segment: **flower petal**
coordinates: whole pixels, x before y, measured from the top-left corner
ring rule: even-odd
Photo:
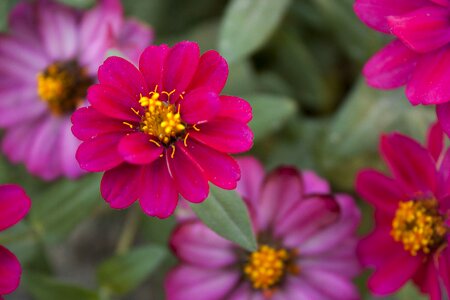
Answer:
[[[238,153],[247,151],[253,146],[253,134],[250,128],[245,124],[231,120],[225,119],[213,119],[215,120],[200,124],[197,127],[200,131],[192,130],[189,132],[190,136],[210,147],[222,152],[231,153]]]
[[[139,192],[142,182],[141,178],[142,168],[138,166],[134,166],[125,163],[121,165],[105,172],[102,178],[100,186],[101,195],[110,206],[115,209],[123,209],[128,207],[136,201],[139,196]]]
[[[17,185],[9,184],[4,185],[0,185],[0,232],[14,225],[24,218],[28,212],[31,206],[31,201],[24,190],[24,189]]]
[[[84,142],[80,145],[76,153],[76,158],[79,163],[81,168],[93,172],[97,172],[109,170],[121,164],[124,160],[117,150],[117,146],[124,134],[119,133],[112,133],[110,134],[105,134]]]
[[[187,200],[195,203],[202,202],[208,196],[209,190],[209,186],[205,175],[200,167],[191,156],[185,148],[181,140],[175,143],[175,153],[170,154],[168,149],[166,157],[170,172],[170,173],[180,194]]]
[[[190,124],[195,124],[199,122],[206,121],[210,120],[216,116],[220,109],[221,104],[218,96],[216,93],[205,88],[199,88],[188,93],[181,102],[181,107],[180,112],[182,120]]]
[[[71,134],[71,128],[72,124],[69,118],[65,118],[61,126],[59,141],[59,145],[60,149],[64,149],[61,153],[60,161],[62,169],[63,174],[69,178],[74,179],[78,177],[85,172],[81,169],[75,157],[77,149],[81,142],[78,138]]]
[[[241,171],[241,178],[238,183],[236,191],[246,202],[251,204],[256,210],[257,206],[257,202],[259,201],[259,196],[265,174],[262,164],[258,160],[250,156],[245,157],[240,157],[236,159],[238,163]]]
[[[436,105],[436,112],[437,118],[440,124],[442,129],[446,134],[446,135],[450,137],[450,102],[446,103]]]
[[[104,63],[98,68],[98,77],[100,84],[105,84],[127,93],[131,99],[140,99],[140,95],[146,95],[149,91],[142,75],[138,69],[133,64],[122,58],[113,56],[106,59]]]
[[[139,165],[151,163],[153,161],[159,158],[163,151],[163,146],[158,146],[150,142],[151,136],[141,132],[135,132],[137,133],[128,134],[123,137],[120,141],[118,148],[119,153],[121,154],[124,160],[130,163]]]
[[[150,216],[155,216],[159,218],[166,218],[170,216],[176,208],[178,201],[178,191],[174,181],[171,177],[165,159],[158,159],[149,166],[145,167],[142,181],[143,185],[140,189],[140,194],[139,203],[146,214]]]
[[[2,246],[0,246],[0,298],[2,294],[3,295],[8,294],[14,291],[19,285],[21,274],[22,272],[20,264],[18,260],[13,253],[12,254],[9,250]]]
[[[226,61],[217,51],[213,50],[209,50],[203,54],[200,58],[198,65],[197,70],[190,84],[188,89],[191,90],[202,87],[213,91],[218,94],[220,93],[225,85],[228,75],[228,66]]]
[[[159,85],[159,90],[163,89],[162,83],[163,69],[165,60],[169,51],[169,49],[167,45],[154,46],[154,45],[146,48],[140,57],[139,64],[139,68],[143,75],[146,81],[149,90],[153,91],[156,86]]]
[[[152,43],[154,37],[153,30],[146,24],[137,20],[132,19],[128,19],[121,25],[120,29],[117,33],[116,38],[116,48],[133,62],[139,62],[139,57],[142,52],[148,45]]]
[[[168,92],[175,90],[172,96],[172,99],[177,100],[180,94],[185,91],[192,79],[196,71],[199,60],[199,48],[197,44],[193,42],[184,41],[177,44],[170,49],[164,64],[163,83],[164,90]]]
[[[329,194],[331,190],[328,182],[316,174],[315,172],[306,170],[307,171],[302,171],[303,184],[304,188],[304,194],[306,195],[319,194]]]
[[[309,269],[308,272],[303,273],[306,280],[314,286],[324,294],[329,296],[329,299],[354,300],[360,299],[359,294],[356,288],[353,284],[351,279],[345,277],[340,274],[326,271],[318,269]]]
[[[422,104],[426,105],[435,104],[440,104],[450,101],[450,46],[446,46],[437,51],[426,54],[420,57],[420,58],[410,80],[407,85],[406,92],[407,97],[413,105]]]
[[[205,300],[219,300],[224,299],[225,295],[230,292],[236,283],[237,283],[240,276],[239,272],[235,272],[234,270],[221,270],[200,268],[188,265],[181,265],[170,272],[166,279],[165,288],[167,294],[167,298],[173,300],[184,300],[188,299]]]
[[[414,51],[425,53],[435,50],[445,45],[450,42],[450,22],[449,24],[450,14],[448,8],[441,7],[435,5],[431,6],[426,6],[406,14],[404,14],[397,16],[388,16],[387,18],[391,32],[399,38],[404,43]]]
[[[390,89],[399,87],[405,85],[409,80],[416,66],[419,55],[407,47],[400,40],[394,40],[373,56],[364,66],[363,73],[368,84],[373,87],[383,89]]]
[[[430,153],[436,162],[438,162],[440,156],[443,150],[444,144],[444,134],[441,126],[439,122],[435,122],[429,129],[428,131],[426,145],[427,145],[427,149]]]
[[[185,263],[200,267],[217,269],[231,265],[237,261],[234,245],[230,242],[219,236],[203,224],[200,222],[187,222],[177,228],[172,235],[171,240],[171,246],[177,257]]]
[[[187,141],[187,150],[203,171],[206,178],[214,184],[224,189],[232,190],[236,188],[237,182],[240,178],[240,171],[239,166],[235,160],[231,156],[217,151],[209,147],[197,142],[193,139]]]
[[[244,123],[248,123],[252,118],[252,108],[248,102],[238,97],[232,96],[220,96],[221,106],[220,110],[217,116],[224,118],[228,118]]]

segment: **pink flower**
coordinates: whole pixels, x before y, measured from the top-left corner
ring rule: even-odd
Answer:
[[[23,189],[16,185],[0,185],[0,232],[14,225],[22,219],[29,211],[31,204],[30,200]],[[2,299],[2,295],[8,294],[14,291],[18,287],[22,271],[20,264],[14,254],[4,247],[0,245],[0,299]]]
[[[356,13],[362,21],[375,30],[388,34],[392,34],[397,38],[370,59],[365,66],[363,72],[370,86],[382,89],[391,89],[406,85],[406,96],[413,105],[437,105],[437,115],[445,132],[450,136],[450,1],[444,0],[356,0],[354,7]]]
[[[360,214],[351,197],[342,193],[332,197],[328,184],[312,172],[300,172],[293,168],[283,167],[277,169],[265,176],[262,166],[254,158],[239,158],[243,178],[239,181],[237,190],[247,204],[259,247],[257,251],[251,253],[217,235],[198,220],[192,219],[181,222],[171,236],[171,246],[181,263],[171,271],[166,279],[165,286],[168,300],[189,299],[205,300],[288,299],[304,300],[319,299],[341,299],[350,300],[359,298],[357,290],[352,283],[352,278],[358,274],[360,269],[355,253],[357,238],[355,232],[360,219]]]
[[[450,151],[443,152],[443,134],[439,125],[434,125],[430,131],[426,147],[406,136],[397,133],[381,136],[380,151],[392,175],[389,177],[375,170],[364,170],[359,173],[356,184],[357,191],[364,199],[375,207],[375,229],[360,242],[358,251],[362,265],[376,268],[368,282],[369,290],[378,295],[385,295],[395,292],[411,278],[423,293],[429,294],[431,299],[436,300],[441,299],[441,280],[448,292],[450,285],[450,250],[448,246],[449,205],[450,179]]]
[[[147,215],[163,218],[170,216],[176,207],[179,193],[190,202],[202,202],[209,193],[208,181],[224,189],[234,189],[240,177],[239,165],[227,154],[244,152],[251,148],[253,135],[247,124],[252,117],[251,108],[247,102],[240,98],[229,96],[219,96],[228,76],[227,62],[215,51],[208,51],[200,57],[198,44],[191,42],[181,42],[170,48],[165,45],[148,47],[141,56],[138,69],[124,59],[117,57],[109,57],[98,70],[99,83],[89,89],[88,96],[91,106],[79,109],[72,117],[74,135],[84,141],[75,154],[82,168],[92,172],[105,171],[101,185],[101,193],[112,208],[121,209],[129,206],[137,199]]]
[[[9,17],[10,33],[0,35],[0,127],[6,129],[1,148],[12,162],[24,162],[30,172],[45,179],[50,180],[62,175],[74,178],[83,173],[75,159],[75,153],[80,142],[70,132],[70,115],[78,107],[86,104],[85,98],[88,86],[95,82],[94,76],[99,66],[106,56],[108,49],[114,48],[131,57],[137,57],[138,53],[149,43],[152,37],[151,30],[133,20],[124,20],[119,0],[101,0],[99,5],[88,11],[83,12],[70,8],[49,0],[39,0],[32,3],[26,2],[18,4],[12,11]]]

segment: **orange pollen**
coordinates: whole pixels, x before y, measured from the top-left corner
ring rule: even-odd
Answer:
[[[252,284],[254,289],[268,290],[280,282],[284,275],[288,272],[298,273],[298,267],[292,267],[289,263],[290,259],[292,258],[288,251],[284,249],[278,249],[278,250],[267,245],[261,245],[258,250],[250,254],[247,262],[244,266],[243,271],[246,276]]]
[[[403,243],[404,249],[410,252],[412,256],[416,256],[419,250],[426,254],[437,248],[443,244],[445,240],[445,236],[448,231],[444,218],[438,211],[438,203],[436,199],[432,198],[424,200],[414,200],[399,202],[399,206],[396,211],[395,216],[392,222],[392,228],[390,233],[395,241]]]

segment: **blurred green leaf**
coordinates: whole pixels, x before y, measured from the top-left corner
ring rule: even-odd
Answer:
[[[7,25],[8,17],[9,12],[16,3],[18,3],[18,0],[4,0],[0,1],[0,32],[3,31],[5,31],[7,29]]]
[[[38,194],[34,195],[30,195],[33,200],[33,207],[29,215],[30,223],[36,231],[47,240],[51,241],[66,236],[74,227],[91,214],[95,207],[98,207],[101,203],[99,190],[100,178],[100,174],[90,174],[76,181],[62,180],[53,183],[50,187]]]
[[[223,237],[238,244],[249,251],[255,251],[257,248],[257,244],[251,225],[247,208],[246,207],[242,200],[235,191],[227,191],[210,184],[210,193],[208,198],[203,202],[199,204],[191,204],[190,206],[199,218],[211,229]]]
[[[252,107],[253,113],[253,118],[250,124],[254,134],[255,141],[267,136],[275,131],[280,129],[285,122],[295,115],[297,109],[295,101],[285,96],[280,95],[260,94],[254,94],[242,97],[249,102]]]
[[[225,56],[230,62],[236,61],[250,55],[265,43],[274,31],[279,23],[290,4],[290,0],[232,0],[229,3],[225,13],[219,36],[219,47],[221,54]]]
[[[420,293],[417,288],[412,283],[408,283],[402,287],[399,292],[395,295],[395,299],[400,300],[412,300],[410,299],[419,300],[425,300],[429,298],[423,294]]]
[[[83,300],[99,300],[99,296],[96,292],[80,287],[76,285],[66,283],[50,278],[45,275],[37,273],[28,272],[23,275],[24,279],[22,281],[28,291],[34,296],[36,300]]]
[[[124,294],[134,289],[148,277],[162,262],[165,258],[168,250],[164,247],[153,245],[149,246],[143,246],[136,248],[125,254],[113,257],[102,263],[97,270],[97,277],[101,286],[117,294]]]
[[[243,60],[238,63],[230,64],[229,67],[229,75],[226,86],[223,91],[223,94],[236,95],[242,95],[242,94],[254,92],[257,86],[257,76],[255,71],[251,63],[247,60]]]
[[[72,6],[78,8],[88,8],[94,5],[95,4],[95,0],[56,0],[64,4]]]
[[[26,221],[23,221],[10,228],[1,232],[0,235],[0,245],[5,245],[19,257],[20,261],[24,263],[29,261],[36,253],[37,249],[37,240],[36,236],[31,228]]]

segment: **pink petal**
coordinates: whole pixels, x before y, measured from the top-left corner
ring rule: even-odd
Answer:
[[[151,142],[152,137],[147,134],[140,132],[135,132],[137,133],[128,134],[123,137],[120,141],[118,146],[118,150],[123,159],[129,163],[142,165],[143,164],[147,164],[159,158],[163,151],[163,146],[158,146]]]
[[[214,184],[224,189],[235,189],[240,176],[240,171],[239,166],[235,160],[231,156],[217,151],[202,144],[197,142],[193,139],[187,139],[187,150],[203,171],[206,178]]]
[[[330,298],[326,295],[319,289],[315,286],[310,283],[304,278],[301,276],[288,276],[286,279],[286,285],[285,289],[287,294],[290,295],[290,299],[303,300],[330,300]]]
[[[49,59],[45,53],[41,49],[37,48],[31,43],[18,38],[14,36],[0,36],[0,55],[11,60],[19,61],[18,62],[23,65],[26,65],[29,72],[39,72],[43,70],[49,63]]]
[[[448,0],[430,0],[435,3],[446,7],[450,6],[450,1]]]
[[[422,255],[412,256],[406,251],[400,251],[398,252],[392,253],[387,257],[385,262],[380,266],[376,270],[369,279],[368,284],[370,290],[377,295],[387,295],[396,291],[406,283],[415,273],[422,264],[425,258]]]
[[[199,48],[197,44],[193,42],[184,41],[177,44],[170,49],[164,64],[163,81],[164,90],[168,92],[175,90],[174,94],[172,95],[172,99],[178,99],[179,95],[186,90],[196,71],[199,60]]]
[[[359,172],[356,181],[356,189],[359,195],[366,201],[374,205],[377,209],[381,209],[389,213],[395,212],[398,207],[399,202],[407,199],[408,195],[405,195],[399,187],[395,180],[392,179],[375,170],[364,170]]]
[[[1,116],[0,121],[0,126],[5,127],[16,127],[24,123],[25,120],[33,121],[40,118],[44,115],[48,115],[47,106],[38,97],[35,90],[32,90],[28,87],[13,87],[17,90],[11,95],[8,91],[0,91],[0,112]],[[18,107],[27,107],[23,109],[18,114],[17,111]]]
[[[409,80],[416,66],[419,55],[407,47],[400,40],[394,40],[377,53],[368,61],[364,67],[363,72],[364,75],[368,84],[373,87],[383,89],[390,89],[399,87],[405,85]]]
[[[450,101],[450,46],[446,46],[437,51],[425,54],[421,56],[410,80],[407,85],[406,92],[407,97],[413,105],[422,104],[426,105],[435,104],[441,104]]]
[[[232,243],[219,236],[203,224],[199,222],[189,222],[181,225],[173,232],[170,243],[177,257],[185,263],[200,267],[217,269],[228,266],[236,262],[237,258],[234,247]]]
[[[441,202],[440,205],[449,209],[450,209],[450,200],[449,203],[445,202],[446,198],[450,195],[450,148],[448,149],[447,149],[443,157],[439,170],[439,182],[437,194],[438,198]]]
[[[330,193],[330,187],[328,182],[316,174],[314,171],[309,171],[307,170],[302,172],[303,183],[304,189],[304,194],[306,195],[319,194],[325,194]]]
[[[390,33],[386,18],[389,16],[401,15],[419,8],[425,5],[429,5],[428,0],[356,0],[354,6],[354,10],[356,14],[365,24],[374,29],[386,33]]]
[[[64,149],[61,153],[60,161],[62,169],[63,174],[69,178],[74,179],[85,173],[80,167],[75,157],[76,152],[79,145],[80,145],[81,141],[71,134],[71,127],[72,125],[70,119],[66,118],[63,123],[61,129],[60,133],[61,133],[59,141],[60,145],[60,149]]]
[[[0,245],[0,298],[2,294],[3,295],[8,294],[14,291],[19,285],[21,275],[22,271],[21,268],[20,263],[17,259],[14,254],[7,249]]]
[[[10,129],[4,134],[2,144],[2,149],[3,151],[10,161],[17,163],[18,162],[24,162],[28,158],[28,154],[30,151],[29,143],[24,143],[19,141],[30,141],[34,139],[36,133],[40,128],[32,121],[31,125],[27,123],[15,127]]]
[[[439,273],[438,273],[447,292],[447,295],[450,294],[450,253],[449,248],[447,248],[442,251],[441,255],[439,255],[438,268],[437,268]]]
[[[260,191],[265,174],[262,164],[258,160],[250,156],[237,158],[237,161],[240,167],[241,173],[241,178],[238,183],[236,190],[241,197],[248,203],[252,204],[253,208],[257,209],[257,202],[259,201],[259,197]]]
[[[86,141],[92,138],[94,138],[100,135],[116,132],[118,133],[120,132],[124,134],[131,131],[131,129],[120,121],[106,116],[100,113],[94,108],[91,106],[87,107],[83,107],[74,112],[71,117],[73,125],[72,128],[72,132],[75,136],[81,140]]]
[[[318,269],[309,269],[308,272],[303,273],[306,280],[318,289],[324,294],[328,295],[332,299],[351,300],[355,300],[359,299],[359,294],[356,288],[353,284],[351,279],[345,277],[340,274],[326,271]]]
[[[427,149],[433,157],[436,162],[438,161],[441,154],[443,150],[444,144],[444,134],[441,126],[439,122],[435,122],[428,130],[427,139],[426,144],[427,142]]]
[[[140,122],[140,117],[132,110],[141,111],[141,107],[138,102],[139,98],[133,98],[126,92],[117,88],[103,84],[97,84],[89,87],[87,98],[94,108],[99,112],[107,116],[125,121]]]
[[[418,286],[421,292],[429,294],[430,300],[442,300],[441,294],[441,290],[439,274],[437,268],[435,265],[435,261],[428,261],[428,263],[422,265],[422,266],[416,273],[413,279],[414,283]]]
[[[117,150],[117,146],[124,134],[119,133],[112,133],[110,134],[105,134],[84,142],[80,145],[76,153],[76,158],[79,163],[81,168],[93,172],[97,172],[109,170],[121,164],[124,160]]]
[[[138,69],[133,64],[122,58],[113,56],[106,59],[104,63],[98,68],[98,77],[100,84],[105,84],[127,93],[130,99],[140,99],[140,95],[146,95],[149,91],[142,75]]]
[[[232,270],[225,271],[221,270],[201,268],[188,265],[181,265],[170,272],[166,279],[165,288],[167,294],[167,298],[173,300],[184,300],[188,299],[205,300],[223,300],[226,294],[232,291],[240,276],[239,272]]]
[[[264,230],[282,220],[291,213],[293,208],[301,201],[304,190],[301,175],[296,169],[288,167],[279,167],[268,175],[262,187],[260,198],[255,209],[258,227],[260,230]]]
[[[122,24],[120,29],[116,37],[116,48],[133,62],[139,62],[139,57],[142,52],[148,45],[152,43],[154,37],[153,30],[145,23],[132,19],[128,19]]]
[[[44,49],[41,38],[36,25],[37,21],[36,7],[36,3],[25,2],[17,3],[11,11],[8,17],[9,28],[13,34],[15,36],[22,40],[34,45],[34,50],[38,50],[43,53]]]
[[[124,163],[121,165],[105,172],[102,178],[100,188],[102,196],[111,207],[115,209],[123,209],[128,207],[136,201],[139,196],[139,192],[142,182],[141,178],[142,168]]]
[[[219,111],[221,104],[218,96],[216,93],[205,88],[199,88],[188,93],[181,102],[181,118],[186,122],[190,124],[195,124],[199,122],[209,121],[216,116]]]
[[[381,138],[380,146],[380,150],[384,159],[388,165],[392,173],[397,181],[405,191],[413,195],[418,192],[435,192],[437,175],[436,168],[433,159],[426,149],[414,140],[406,136],[396,133],[392,133]]]
[[[252,108],[248,102],[238,97],[232,96],[220,96],[221,106],[220,110],[217,116],[219,117],[228,118],[244,123],[248,123],[252,118]]]
[[[253,134],[249,127],[245,124],[227,119],[213,119],[215,120],[200,124],[197,127],[200,131],[192,130],[189,132],[190,136],[210,147],[222,152],[231,153],[238,153],[247,151],[253,146]]]
[[[140,57],[139,64],[139,68],[143,75],[146,81],[149,90],[153,91],[158,84],[160,92],[163,89],[162,84],[162,79],[164,63],[169,49],[167,45],[161,45],[159,46],[150,46],[146,48]]]
[[[37,4],[37,8],[40,34],[48,54],[53,60],[65,60],[72,59],[77,52],[78,48],[77,15],[77,12],[66,6],[61,5],[56,2],[44,1],[39,1]]]
[[[14,225],[24,218],[28,212],[31,206],[31,201],[24,190],[24,189],[17,185],[9,184],[4,185],[0,185],[0,231],[4,230]]]
[[[240,283],[238,287],[234,288],[230,296],[228,296],[227,300],[243,300],[241,299],[261,300],[262,296],[259,296],[258,293],[253,290],[248,281],[242,281],[244,282]]]
[[[203,54],[200,58],[198,65],[197,70],[189,86],[189,90],[191,90],[202,87],[206,88],[218,94],[220,93],[225,85],[228,75],[228,66],[226,61],[217,51],[213,50],[209,50]]]
[[[450,13],[447,8],[436,6],[426,6],[404,15],[387,17],[391,32],[410,48],[415,51],[424,53],[435,50],[445,45],[450,42],[450,25],[448,21],[450,17]]]
[[[437,118],[440,124],[442,129],[445,133],[446,135],[450,137],[450,102],[446,103],[436,105],[436,112]]]
[[[209,190],[208,182],[201,168],[185,148],[182,141],[178,141],[175,145],[175,153],[169,155],[170,150],[167,151],[166,159],[169,167],[170,173],[180,194],[187,200],[195,203],[202,202],[208,196]]]
[[[150,216],[155,216],[159,218],[168,218],[174,211],[178,201],[178,191],[174,181],[171,177],[165,159],[158,159],[144,169],[143,177],[140,190],[141,195],[140,196],[139,203],[146,214]]]

